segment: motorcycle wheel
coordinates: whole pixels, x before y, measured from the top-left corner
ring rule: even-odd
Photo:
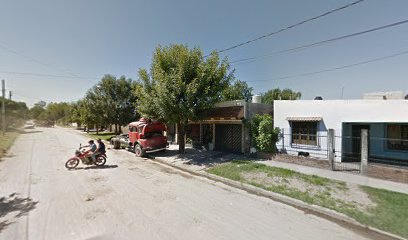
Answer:
[[[145,156],[145,152],[138,143],[137,145],[136,143],[135,149],[135,153],[137,157],[143,157]]]
[[[101,166],[105,165],[106,161],[106,158],[103,156],[98,156],[95,163],[96,166]]]
[[[66,161],[68,162],[65,163],[65,167],[68,169],[72,169],[77,167],[79,163],[79,159],[74,157],[75,158],[72,158]]]

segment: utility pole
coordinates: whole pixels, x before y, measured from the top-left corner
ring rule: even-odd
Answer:
[[[1,110],[2,114],[2,130],[4,136],[5,134],[6,129],[5,110],[5,80],[2,80],[2,112]]]
[[[9,99],[11,102],[12,98],[12,93],[13,92],[9,91]]]

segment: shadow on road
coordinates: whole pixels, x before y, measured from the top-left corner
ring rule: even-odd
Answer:
[[[117,165],[106,165],[102,166],[94,166],[84,167],[80,167],[73,169],[71,169],[71,171],[80,170],[86,170],[101,169],[109,169],[116,168],[119,166]]]
[[[8,131],[13,132],[18,132],[20,134],[25,134],[40,133],[44,131],[39,130],[27,129],[23,129],[11,128],[9,129],[8,130]]]
[[[44,132],[39,130],[38,130],[35,130],[31,131],[21,131],[20,134],[31,134]]]
[[[4,218],[7,215],[12,213],[16,213],[16,214],[12,219],[16,220],[16,219],[26,215],[31,211],[36,208],[38,201],[34,201],[30,198],[23,198],[19,197],[19,194],[15,193],[13,193],[9,195],[10,196],[0,198],[0,218]],[[0,233],[9,225],[13,223],[8,220],[1,220],[0,223]]]

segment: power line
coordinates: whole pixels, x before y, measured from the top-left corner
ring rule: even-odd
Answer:
[[[44,99],[42,99],[34,97],[32,97],[20,94],[17,94],[13,91],[14,96],[18,96],[23,98],[27,98],[35,100],[40,100],[40,101]]]
[[[253,63],[251,62],[253,62],[264,59],[269,58],[274,55],[289,52],[291,52],[308,48],[313,47],[332,42],[349,38],[354,37],[365,34],[393,27],[408,23],[408,20],[404,20],[402,21],[401,21],[386,25],[378,27],[363,31],[358,32],[329,39],[321,41],[292,48],[273,52],[266,54],[254,57],[245,58],[237,60],[235,60],[229,63],[236,65],[241,64]]]
[[[65,75],[57,75],[47,74],[37,73],[23,72],[5,71],[0,71],[0,73],[12,74],[19,75],[39,76],[46,77],[50,77],[67,78],[76,78],[78,77],[74,77]],[[98,79],[100,78],[92,77],[84,77],[80,79]]]
[[[319,74],[321,73],[334,71],[342,69],[349,68],[374,62],[375,62],[391,58],[403,55],[408,54],[408,50],[405,51],[382,57],[371,59],[364,61],[338,67],[331,68],[317,71],[303,73],[292,75],[282,77],[272,78],[271,79],[246,81],[247,82],[258,82],[269,81],[287,79],[296,78],[306,76]]]
[[[280,29],[276,31],[269,33],[253,39],[240,43],[224,49],[216,51],[218,52],[216,53],[221,53],[249,44],[267,37],[269,37],[285,31],[299,26],[309,22],[313,21],[331,14],[345,9],[360,3],[364,1],[365,0],[358,0],[353,2],[337,8],[331,10],[322,14],[313,17],[288,26]],[[209,55],[204,56],[208,58]]]
[[[71,76],[74,78],[80,79],[84,79],[88,81],[93,83],[92,81],[86,78],[82,77],[79,76],[71,72],[67,71],[63,69],[56,68],[56,67],[50,64],[46,63],[43,62],[29,56],[22,54],[7,47],[1,44],[0,43],[0,48],[7,51],[24,58],[34,62],[40,65],[45,66],[49,68],[53,69],[57,71],[62,72]]]

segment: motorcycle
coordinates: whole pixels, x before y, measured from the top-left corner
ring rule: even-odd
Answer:
[[[80,144],[79,148],[75,152],[75,156],[68,159],[66,163],[65,162],[65,167],[68,169],[73,169],[77,167],[80,161],[85,165],[90,165],[103,166],[106,162],[107,156],[105,153],[96,155],[95,157],[95,161],[94,162],[91,156],[87,156],[88,152]]]

